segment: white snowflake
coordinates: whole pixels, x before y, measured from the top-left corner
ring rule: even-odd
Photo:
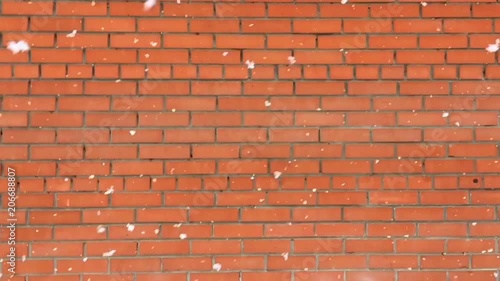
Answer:
[[[97,233],[103,233],[107,230],[106,229],[104,226],[100,225],[97,227]]]
[[[277,179],[280,177],[282,173],[278,171],[276,171],[272,174],[274,174],[274,178]]]
[[[17,42],[11,41],[8,43],[7,48],[9,50],[14,54],[16,54],[20,52],[25,52],[29,50],[30,50],[30,46],[24,41],[22,40]]]
[[[182,241],[183,240],[187,238],[187,235],[183,233],[179,235],[179,237]]]
[[[287,252],[283,253],[281,255],[286,262],[288,259],[288,257],[289,253]]]
[[[271,106],[271,102],[269,101],[265,101],[265,103],[264,103],[266,107],[267,107]]]
[[[105,252],[101,255],[104,257],[109,257],[113,256],[116,252],[116,250],[112,250],[108,252]]]
[[[129,133],[132,137],[133,136],[136,134],[136,131],[134,130],[130,130]]]
[[[106,191],[104,194],[107,195],[114,193],[114,187],[112,186],[107,190]]]
[[[296,63],[296,61],[295,57],[291,56],[289,56],[288,59],[290,65],[292,65]]]
[[[220,271],[222,267],[223,266],[219,263],[215,263],[217,264],[214,264],[212,268],[214,269],[212,270]]]
[[[75,37],[77,33],[77,30],[73,30],[72,32],[66,35],[66,37],[71,38]]]
[[[491,53],[497,52],[500,48],[500,39],[496,39],[495,44],[489,44],[487,48],[486,47],[486,51],[487,51]]]
[[[144,4],[144,10],[147,11],[151,9],[151,8],[155,6],[157,1],[155,0],[146,0]]]
[[[348,1],[349,0],[341,0],[341,4],[346,4]]]
[[[135,226],[132,224],[127,224],[126,226],[128,231],[131,232],[135,229]]]
[[[245,63],[246,64],[248,69],[254,69],[255,67],[255,63],[252,61],[247,60]]]
[[[443,112],[442,117],[443,117],[445,118],[449,116],[449,113],[447,112]]]

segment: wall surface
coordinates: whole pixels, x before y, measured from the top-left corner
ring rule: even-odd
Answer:
[[[498,53],[485,50],[500,34],[500,4],[494,0],[418,1],[377,1],[265,0],[235,2],[223,1],[159,2],[147,12],[141,1],[1,1],[0,28],[3,44],[0,53],[1,143],[2,234],[3,280],[25,281],[499,281],[500,227],[500,174],[499,149],[500,71]],[[23,39],[32,49],[16,54],[4,47]],[[17,263],[9,263],[11,249],[16,253]]]

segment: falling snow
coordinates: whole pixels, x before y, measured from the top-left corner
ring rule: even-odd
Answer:
[[[254,69],[255,67],[255,63],[252,61],[247,60],[245,63],[246,64],[248,69]]]
[[[214,269],[212,270],[219,271],[220,271],[222,267],[223,266],[219,263],[215,263],[217,264],[214,264],[212,268]]]
[[[128,231],[131,232],[135,229],[135,226],[131,224],[127,224],[126,226]]]
[[[104,194],[106,195],[110,195],[110,194],[114,193],[114,187],[112,186],[108,188]]]
[[[157,1],[155,0],[147,0],[146,2],[145,0],[144,6],[144,10],[147,11],[151,9],[151,8],[155,6]]]
[[[22,40],[17,42],[11,41],[7,44],[7,49],[11,51],[14,54],[16,54],[20,52],[25,52],[29,50],[30,50],[30,48],[27,42],[26,42]]]
[[[486,47],[486,51],[490,52],[491,53],[497,52],[500,48],[500,39],[496,39],[495,43],[493,44],[489,44],[487,48]]]
[[[30,51],[30,47],[28,43],[22,40],[17,42],[11,41],[7,43],[7,49],[14,54]],[[500,49],[500,39],[496,39],[494,44],[489,44],[485,49],[487,52],[492,53],[498,52]],[[144,3],[144,10],[146,11],[150,10],[157,4],[157,0],[146,0]],[[248,70],[249,69],[255,69],[255,63],[247,59],[245,63]],[[113,256],[116,252],[116,250],[110,250],[110,251],[102,253],[102,257],[109,257]],[[216,263],[212,265],[212,269],[218,272],[222,269],[222,265],[220,263]],[[100,225],[97,228],[97,233],[105,233],[107,230],[106,226]],[[74,30],[65,36],[68,38],[72,38],[76,37],[78,30]],[[128,232],[133,232],[135,229],[135,225],[128,223],[126,226]],[[104,193],[105,195],[109,195],[114,193],[114,187],[110,186]],[[287,58],[290,65],[292,65],[297,62],[295,57],[290,56]],[[279,179],[283,173],[279,171],[273,172],[274,179]],[[481,250],[481,253],[491,253],[496,251],[492,248]],[[290,253],[286,252],[281,254],[284,260],[287,261]],[[186,233],[181,233],[179,237],[182,241],[188,237]],[[267,100],[264,103],[265,107],[271,107],[271,101]],[[154,47],[158,46],[159,42],[150,42],[150,46]],[[449,117],[449,112],[443,112],[442,115],[443,118]],[[136,134],[136,130],[130,130],[129,133],[132,137]],[[182,222],[174,225],[172,226],[178,228],[182,227]],[[349,0],[341,0],[340,4],[347,4]],[[26,260],[26,255],[22,255],[21,259],[24,263]],[[494,272],[493,275],[496,279],[499,276],[498,272]],[[303,205],[308,204],[308,201],[301,199]],[[95,175],[91,175],[87,178],[91,180],[95,178]],[[138,43],[140,39],[134,38],[134,44]],[[421,2],[420,4],[425,7],[428,4],[425,2]],[[227,56],[230,52],[223,52],[222,56]],[[160,230],[155,228],[154,233],[159,234]],[[86,262],[88,259],[88,257],[84,257],[81,261]],[[92,0],[91,5],[95,7],[96,2]],[[381,160],[376,159],[374,164],[378,164]],[[74,269],[70,266],[66,271],[71,271]],[[407,234],[403,236],[408,239],[411,235]],[[455,122],[455,126],[460,126],[460,122]],[[255,179],[255,174],[253,174],[250,179],[253,180]],[[262,203],[266,200],[262,198],[258,201]],[[472,222],[471,225],[476,226],[478,222]],[[181,0],[176,0],[177,5],[181,3]],[[145,54],[146,59],[150,57],[149,54]],[[58,250],[58,247],[52,249],[54,252]],[[65,178],[64,181],[68,182],[70,178]],[[101,212],[97,210],[97,215],[100,216]],[[114,81],[118,83],[122,81],[118,79]],[[173,112],[177,112],[175,108],[170,110]],[[174,169],[169,171],[171,175],[173,173]],[[152,182],[157,182],[157,179],[152,179]],[[341,186],[345,186],[347,184],[342,182]],[[140,233],[144,235],[147,231],[143,231]],[[317,108],[316,111],[321,111],[321,108]],[[54,213],[53,216],[56,217],[58,213]],[[308,268],[303,268],[303,270],[308,271]],[[282,172],[286,172],[286,166]],[[253,27],[253,24],[250,24],[249,27]],[[31,106],[31,101],[27,103]],[[316,188],[311,191],[316,192]],[[102,59],[105,61],[108,59],[104,58]],[[309,136],[309,133],[306,133],[306,136]],[[147,68],[144,72],[148,72]],[[139,177],[143,177],[142,173]],[[306,220],[309,216],[305,216]],[[387,236],[387,238],[391,238],[391,236]],[[409,269],[407,270],[412,270],[411,266]],[[53,269],[57,272],[57,268]],[[498,161],[493,162],[498,164]],[[480,46],[483,48],[484,44]],[[343,49],[339,50],[343,52]],[[398,159],[402,159],[399,156]],[[259,187],[258,190],[262,190]],[[66,206],[69,206],[68,202]],[[37,229],[36,232],[40,232]],[[2,275],[0,272],[0,278]],[[439,31],[441,29],[436,29]],[[101,163],[104,165],[106,163]],[[80,75],[80,72],[77,74]],[[87,280],[90,281],[90,278]],[[241,64],[241,60],[239,63]]]
[[[108,252],[105,252],[101,255],[104,257],[109,257],[113,256],[116,252],[116,250],[112,250]]]
[[[104,226],[100,225],[97,227],[97,233],[103,233],[107,230],[106,229]]]
[[[71,38],[75,37],[77,33],[77,30],[73,30],[72,32],[66,35],[66,37]]]

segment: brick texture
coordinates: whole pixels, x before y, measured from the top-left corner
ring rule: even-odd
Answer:
[[[495,0],[429,0],[429,4],[414,0],[351,0],[347,3],[313,0],[204,1],[160,1],[146,12],[141,1],[24,1],[2,0],[0,16],[0,29],[3,46],[0,50],[0,143],[2,207],[0,218],[5,225],[8,218],[7,171],[15,168],[17,187],[16,274],[9,278],[7,228],[1,229],[4,280],[16,281],[463,281],[499,281],[500,255],[500,172],[499,146],[500,75],[499,54],[484,50],[500,36],[500,4]],[[26,40],[32,50],[15,54],[5,48],[10,41]]]

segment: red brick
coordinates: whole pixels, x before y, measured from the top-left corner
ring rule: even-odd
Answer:
[[[347,64],[382,64],[380,65],[389,64],[394,64],[394,51],[362,51],[357,50],[349,52],[345,55]]]
[[[132,46],[136,48],[151,48],[151,49],[160,47],[161,38],[159,35],[127,34],[113,34],[110,38],[110,47],[115,48],[129,48]],[[154,45],[155,42],[158,45]]]
[[[452,18],[456,17],[457,18],[470,17],[471,13],[470,4],[461,4],[463,3],[455,4],[441,4],[435,3],[437,4],[430,5],[422,10],[422,15],[424,18],[431,17],[433,18],[437,16],[447,18]]]
[[[206,33],[211,31],[214,32],[228,32],[235,33],[239,31],[239,21],[235,19],[191,19],[190,22],[190,30],[194,32]],[[175,31],[186,32],[187,30],[187,22],[179,20],[175,20],[173,23],[171,19],[167,23],[168,25],[177,27],[177,30],[171,30]],[[157,31],[163,31],[164,29],[162,28]],[[220,8],[220,4],[215,6]],[[237,11],[236,7],[234,11]],[[155,28],[152,25],[151,28]],[[143,20],[142,22],[147,23]],[[248,25],[243,24],[247,27]],[[222,5],[226,4],[221,4]]]
[[[446,269],[461,268],[468,267],[469,263],[468,259],[461,256],[453,256],[430,256],[422,257],[421,262],[422,260],[421,266],[427,269]]]
[[[349,95],[370,95],[374,94],[379,95],[395,95],[396,93],[397,84],[392,82],[351,82],[348,84],[349,90]]]
[[[99,18],[89,17],[85,18],[84,29],[85,31],[94,32],[131,32],[135,31],[136,20],[132,18]],[[96,2],[96,5],[101,4]]]
[[[478,33],[487,33],[492,32],[492,20],[488,19],[444,19],[444,31],[448,33],[465,33],[469,32]]]
[[[286,17],[284,18],[292,17],[290,18],[299,17],[317,17],[317,6],[310,4],[300,4],[296,5],[282,4],[268,4],[268,15],[271,17]]]
[[[329,4],[321,4],[319,8],[320,8],[320,17],[330,17],[337,18],[341,17],[352,18],[367,18],[369,15],[369,10],[368,6],[364,5],[357,5],[353,6],[351,5]]]
[[[0,30],[5,31],[26,31],[28,27],[28,18],[26,17],[17,17],[11,16],[13,17],[8,17],[4,18],[2,22],[0,24]]]
[[[434,19],[413,19],[409,20],[405,19],[395,19],[394,22],[394,31],[400,33],[412,33],[416,32],[421,33],[439,33],[442,29],[442,20]]]
[[[370,47],[376,49],[408,49],[417,47],[417,36],[387,36],[370,36]],[[423,36],[421,36],[420,39],[422,43]]]
[[[324,33],[328,34],[331,33],[340,32],[342,28],[340,19],[335,19],[329,20],[323,19],[319,20],[315,19],[294,19],[293,22],[294,32],[299,33]],[[283,31],[289,32],[290,30],[284,28],[289,26],[287,19],[280,22],[282,22],[284,29]],[[275,26],[278,24],[274,24],[271,26]]]
[[[475,50],[449,50],[446,57],[447,63],[454,64],[463,64],[468,65],[466,64],[482,63],[486,64],[487,63],[493,63],[495,60],[494,54],[486,52]]]
[[[342,53],[338,52],[334,52],[322,50],[298,50],[294,52],[294,58],[302,64],[321,64],[325,63],[332,64],[341,64],[343,60]],[[281,57],[277,61],[285,61]],[[270,58],[266,58],[266,61],[269,61]],[[258,63],[257,59],[255,62]],[[282,52],[284,51],[279,51]]]
[[[214,16],[214,8],[212,3],[189,3],[173,4],[167,3],[163,5],[164,14],[169,16],[186,17],[210,17]]]
[[[444,35],[438,36],[430,35],[428,36],[421,36],[419,44],[420,48],[429,49],[447,49],[464,48],[468,47],[468,40],[467,36],[461,35],[450,35],[442,36]]]
[[[387,221],[391,221],[393,211],[389,208],[345,208],[344,211],[344,216],[343,216],[345,220],[354,221],[360,221],[366,219],[366,220]],[[350,203],[346,205],[351,205]]]
[[[380,126],[384,127],[389,126],[394,126],[396,122],[396,116],[391,113],[347,113],[347,125],[352,126]]]

